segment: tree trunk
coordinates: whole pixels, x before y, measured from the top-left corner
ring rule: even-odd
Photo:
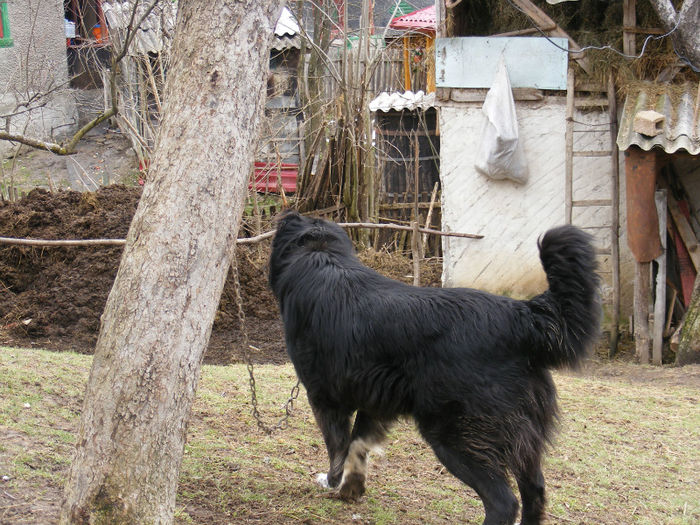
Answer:
[[[281,1],[180,0],[171,65],[166,85],[164,114],[148,181],[128,234],[119,270],[106,305],[87,388],[74,459],[67,482],[60,523],[171,523],[189,413],[200,373],[201,362],[229,265],[240,219],[263,104],[272,30],[281,8]]]
[[[677,12],[671,0],[649,0],[658,16],[665,31],[673,31],[671,37],[674,43],[677,54],[690,63],[697,72],[700,67],[700,31],[698,31],[698,21],[700,17],[700,0],[684,0],[681,9]]]
[[[688,309],[685,316],[676,357],[676,365],[683,365],[693,363],[700,363],[700,278],[696,278],[695,284]]]

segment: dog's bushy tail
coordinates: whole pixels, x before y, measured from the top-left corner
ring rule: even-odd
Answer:
[[[574,226],[566,225],[549,230],[538,243],[542,265],[546,273],[549,286],[548,291],[532,299],[529,303],[534,315],[535,345],[533,358],[541,366],[549,368],[576,367],[600,335],[601,308],[599,294],[600,282],[596,272],[597,264],[591,236]]]

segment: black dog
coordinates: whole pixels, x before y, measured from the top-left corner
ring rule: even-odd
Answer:
[[[289,212],[280,218],[270,261],[270,284],[280,304],[289,355],[304,386],[331,459],[326,484],[338,488],[341,497],[352,500],[363,495],[368,451],[381,442],[393,420],[400,416],[412,416],[421,434],[450,472],[475,490],[485,506],[485,525],[513,525],[518,512],[518,502],[508,484],[508,472],[515,476],[523,503],[522,525],[540,524],[544,510],[545,496],[541,462],[544,447],[551,436],[557,411],[555,387],[548,369],[576,365],[599,335],[600,308],[594,251],[588,235],[569,225],[547,231],[539,244],[541,260],[547,275],[550,290],[525,302],[470,289],[416,288],[387,278],[364,266],[356,257],[350,238],[335,224]]]

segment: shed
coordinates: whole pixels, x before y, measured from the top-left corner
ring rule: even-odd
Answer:
[[[660,364],[662,360],[663,338],[669,336],[669,329],[677,325],[690,303],[700,263],[700,246],[698,241],[700,232],[700,83],[671,84],[647,82],[633,87],[627,94],[616,143],[625,154],[625,166],[628,242],[635,261],[634,329],[637,352],[643,362],[648,362],[650,355],[653,362]],[[678,359],[699,360],[700,350],[695,357],[678,355]],[[653,296],[654,314],[650,315],[649,306]]]
[[[439,228],[440,221],[438,193],[439,185],[439,157],[440,149],[434,93],[406,91],[402,93],[380,93],[368,106],[374,117],[375,146],[378,171],[381,177],[379,210],[381,215],[394,221],[408,222],[417,217],[422,225],[432,225]],[[425,248],[427,253],[439,253],[440,249],[436,239],[430,239],[431,245]],[[383,244],[388,240],[384,235],[378,242]]]
[[[584,74],[575,77],[572,63],[581,57],[566,52],[578,46],[565,32],[530,2],[517,0],[537,15],[532,20],[547,36],[521,36],[524,32],[476,37],[468,35],[468,24],[459,19],[460,10],[451,10],[451,24],[445,24],[445,2],[438,2],[438,37],[436,41],[436,91],[439,114],[442,197],[442,229],[448,231],[467,231],[485,235],[481,241],[443,237],[443,285],[473,287],[518,298],[530,297],[547,289],[547,284],[538,255],[537,240],[549,229],[560,224],[569,223],[582,227],[594,236],[599,261],[608,329],[615,345],[620,315],[630,310],[631,294],[621,294],[621,284],[631,280],[631,266],[625,262],[630,255],[619,251],[617,230],[619,217],[618,178],[620,156],[615,146],[616,118],[614,87],[590,83]],[[475,168],[487,119],[482,109],[501,59],[505,63],[511,86],[517,120],[518,137],[530,175],[524,183],[488,178]]]

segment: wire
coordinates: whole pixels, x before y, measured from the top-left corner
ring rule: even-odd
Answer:
[[[680,16],[677,16],[677,20],[673,28],[668,32],[658,36],[650,35],[645,39],[641,50],[638,55],[629,55],[618,50],[609,45],[601,46],[586,46],[577,50],[573,50],[560,46],[549,37],[538,25],[533,22],[524,10],[517,5],[511,0],[507,0],[510,5],[517,10],[528,17],[532,26],[536,30],[553,45],[561,50],[571,54],[581,54],[588,50],[609,50],[625,58],[632,59],[639,59],[644,55],[647,45],[650,40],[659,40],[669,36],[677,30],[680,22]],[[674,51],[679,58],[696,72],[700,71],[685,57],[681,56],[676,49],[674,44]]]

